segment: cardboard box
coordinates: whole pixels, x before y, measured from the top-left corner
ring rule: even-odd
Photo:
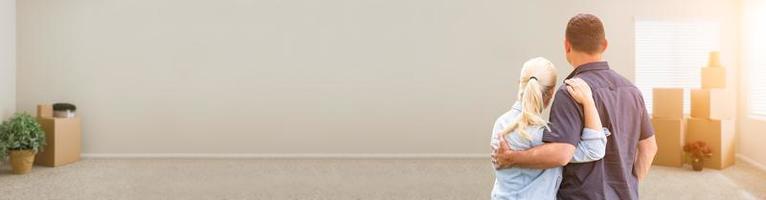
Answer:
[[[652,119],[652,123],[655,130],[655,137],[657,142],[658,150],[653,162],[653,164],[657,165],[677,167],[682,167],[684,163],[684,155],[683,146],[686,142],[685,138],[686,130],[686,119]]]
[[[726,72],[724,67],[716,66],[718,67],[703,67],[701,70],[701,84],[702,88],[706,89],[721,88],[726,88]]]
[[[711,149],[713,154],[712,157],[704,161],[704,165],[706,168],[723,169],[734,164],[735,160],[735,120],[717,120],[692,118],[688,120],[687,129],[686,142],[702,141],[708,144]]]
[[[724,89],[691,89],[691,117],[695,118],[710,119],[734,119],[734,99],[735,95]]]
[[[52,105],[38,105],[37,108],[37,117],[43,117],[52,118],[53,116],[53,109]]]
[[[43,147],[42,151],[38,153],[35,159],[35,164],[54,167],[75,162],[80,160],[81,146],[81,130],[80,119],[76,117],[72,118],[52,118],[52,107],[49,105],[38,105],[38,115],[37,120],[40,124],[46,135],[46,141],[47,145]]]
[[[720,61],[720,52],[716,51],[710,51],[709,54],[708,60],[707,67],[719,67],[721,66]]]
[[[653,105],[652,118],[661,119],[683,119],[684,105],[683,107],[684,97],[684,92],[683,88],[653,88]]]

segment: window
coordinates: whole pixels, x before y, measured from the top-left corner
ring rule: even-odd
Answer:
[[[700,88],[700,69],[706,65],[708,52],[719,49],[720,44],[719,29],[717,24],[709,21],[672,21],[650,20],[635,20],[635,56],[636,84],[643,94],[649,112],[652,112],[652,88],[668,87],[685,88],[684,112],[689,114],[690,104],[689,88]]]
[[[766,116],[766,56],[766,37],[766,26],[762,25],[766,22],[766,2],[760,1],[748,1],[748,6],[744,7],[743,27],[744,41],[743,39],[744,55],[744,64],[749,75],[748,87],[749,115],[762,118]]]

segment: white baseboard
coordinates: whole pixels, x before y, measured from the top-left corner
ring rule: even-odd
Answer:
[[[489,154],[235,154],[220,154],[198,153],[149,153],[135,154],[131,153],[123,154],[112,154],[86,153],[80,156],[85,159],[489,159]]]
[[[754,166],[755,167],[760,170],[766,172],[766,165],[765,165],[754,160],[744,155],[740,154],[736,154],[736,156],[738,159],[747,163]]]

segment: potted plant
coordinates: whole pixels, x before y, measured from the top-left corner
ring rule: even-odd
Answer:
[[[712,151],[708,145],[704,142],[700,141],[695,142],[687,143],[683,148],[686,153],[688,161],[692,163],[692,168],[696,171],[702,171],[704,164],[704,160],[712,156]]]
[[[1,165],[2,161],[5,161],[6,153],[6,146],[2,140],[0,140],[0,163]],[[0,128],[1,130],[1,126]]]
[[[4,143],[10,156],[10,161],[14,174],[23,174],[27,173],[31,170],[34,159],[37,152],[40,151],[45,144],[45,134],[36,119],[27,113],[17,113],[8,120],[3,122],[0,126],[0,142]]]

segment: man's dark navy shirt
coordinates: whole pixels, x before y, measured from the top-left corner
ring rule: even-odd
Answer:
[[[593,97],[603,125],[613,134],[608,139],[605,157],[601,160],[585,163],[570,163],[564,167],[562,183],[557,195],[557,199],[582,199],[586,200],[603,199],[638,200],[638,181],[633,169],[637,154],[637,146],[639,141],[653,136],[654,132],[641,92],[632,82],[610,69],[608,63],[604,61],[584,64],[576,68],[566,79],[577,77],[582,79],[589,84],[593,92]],[[543,141],[549,143],[568,143],[574,146],[580,141],[581,131],[584,127],[583,112],[581,107],[574,101],[563,84],[557,91],[551,107],[550,118],[550,130],[546,130],[543,136]]]

